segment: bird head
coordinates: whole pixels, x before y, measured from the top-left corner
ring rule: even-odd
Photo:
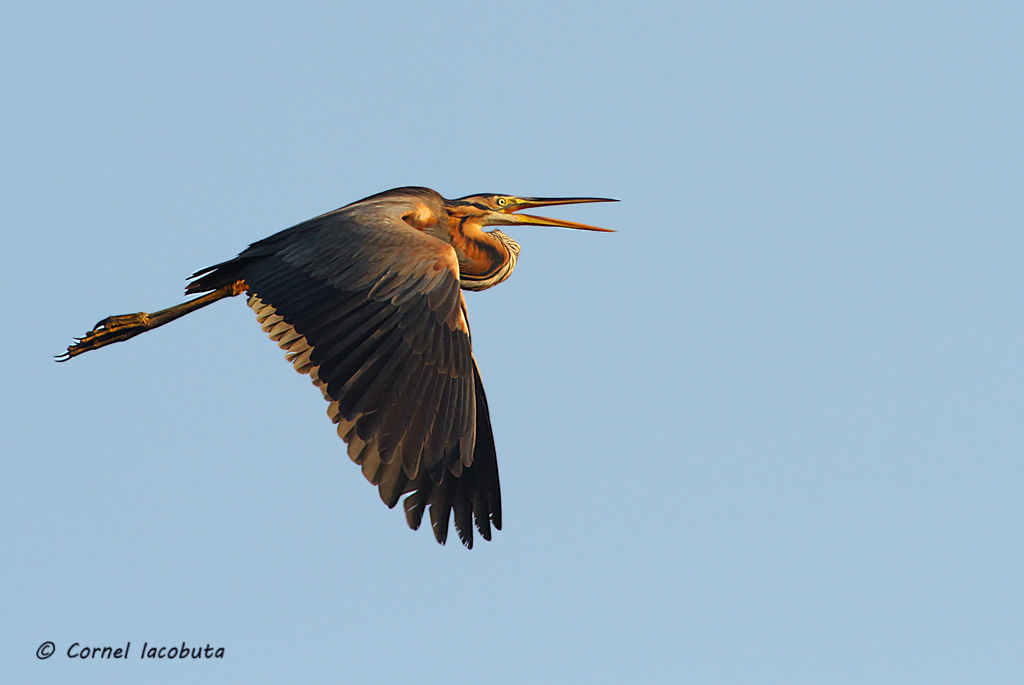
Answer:
[[[618,201],[614,199],[585,197],[581,198],[533,198],[494,194],[479,194],[452,200],[446,200],[445,206],[449,216],[461,219],[467,219],[480,226],[529,225],[549,226],[605,232],[615,232],[613,230],[574,222],[549,218],[526,214],[516,214],[519,210],[545,206]]]

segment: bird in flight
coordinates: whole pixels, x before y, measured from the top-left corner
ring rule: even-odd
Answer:
[[[460,290],[485,290],[509,278],[521,247],[499,230],[483,231],[488,226],[536,225],[611,232],[602,228],[516,212],[541,206],[616,201],[605,198],[531,198],[487,193],[450,200],[425,187],[404,187],[379,193],[299,224],[253,244],[235,258],[194,273],[185,293],[202,295],[165,310],[107,317],[57,359],[64,362],[85,352],[128,339],[225,298],[245,293],[261,327],[280,345],[298,372],[308,374],[330,404],[327,412],[356,463],[390,509],[403,497],[407,524],[417,530],[428,507],[433,534],[439,543],[445,544],[452,512],[461,542],[472,549],[474,520],[483,539],[491,540],[491,528],[501,529],[501,504],[496,453],[485,394],[472,349],[465,302]]]

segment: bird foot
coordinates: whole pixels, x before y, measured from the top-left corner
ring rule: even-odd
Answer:
[[[82,338],[76,338],[76,342],[67,348],[67,352],[55,358],[59,362],[66,361],[80,354],[114,343],[123,341],[149,330],[152,326],[149,314],[142,312],[131,314],[110,316],[97,323],[93,329]]]

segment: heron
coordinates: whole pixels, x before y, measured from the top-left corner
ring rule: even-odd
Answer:
[[[515,267],[521,246],[494,226],[546,226],[607,232],[611,229],[520,213],[520,209],[617,200],[596,197],[538,198],[484,193],[448,200],[427,187],[403,187],[379,193],[314,218],[253,243],[235,258],[195,272],[185,292],[200,296],[168,309],[106,317],[56,359],[60,361],[139,335],[220,300],[245,293],[261,327],[282,348],[297,371],[308,375],[329,404],[327,412],[353,459],[390,509],[402,498],[408,527],[418,529],[427,510],[436,542],[446,543],[452,513],[460,540],[468,549],[473,547],[473,523],[486,541],[502,523],[497,457],[486,397],[473,351],[463,290],[481,291],[507,280]]]

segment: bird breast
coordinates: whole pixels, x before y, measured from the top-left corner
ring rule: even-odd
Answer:
[[[488,232],[481,232],[477,235],[471,236],[462,235],[457,243],[452,242],[458,256],[460,269],[460,285],[462,289],[474,291],[485,290],[506,280],[513,272],[520,249],[519,244],[499,230]]]

